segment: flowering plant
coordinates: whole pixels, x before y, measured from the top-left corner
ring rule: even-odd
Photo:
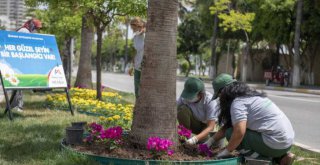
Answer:
[[[208,157],[212,157],[213,155],[213,154],[209,147],[205,144],[199,144],[198,149],[198,151],[202,154],[206,155]]]
[[[109,150],[115,149],[116,148],[122,143],[121,138],[123,131],[121,127],[119,126],[115,126],[117,127],[112,127],[102,131],[100,135],[101,139],[107,144],[107,148],[109,148]]]
[[[100,140],[100,136],[101,132],[103,129],[102,125],[98,124],[94,122],[89,124],[88,123],[88,128],[89,136],[87,136],[84,140],[84,142],[91,143],[95,141]]]
[[[147,146],[147,150],[151,151],[151,154],[154,159],[156,159],[160,157],[162,155],[166,154],[170,156],[173,155],[174,151],[169,148],[173,145],[173,142],[171,140],[163,138],[163,139],[159,137],[151,137],[149,138],[148,139]]]
[[[90,123],[88,126],[88,130],[89,134],[84,140],[84,142],[91,144],[91,143],[96,142],[101,142],[105,143],[107,148],[110,150],[111,150],[117,147],[121,144],[122,141],[121,141],[123,130],[120,126],[111,127],[107,129],[103,129],[102,125],[98,124],[94,122],[95,123]]]
[[[178,125],[178,134],[179,140],[180,142],[184,142],[191,137],[192,133],[192,131],[186,128],[182,125]]]

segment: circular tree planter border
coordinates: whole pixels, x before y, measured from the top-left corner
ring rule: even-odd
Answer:
[[[168,165],[172,164],[189,165],[238,165],[240,161],[239,157],[225,159],[217,160],[211,160],[191,161],[180,161],[160,160],[147,160],[129,159],[110,157],[101,156],[80,152],[79,152],[67,146],[65,142],[65,138],[61,142],[61,149],[70,152],[86,156],[91,159],[95,160],[98,162],[102,164],[123,165]]]

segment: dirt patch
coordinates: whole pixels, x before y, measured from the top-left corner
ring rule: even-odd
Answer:
[[[162,160],[183,161],[204,160],[209,159],[214,161],[215,157],[209,157],[204,154],[199,152],[198,150],[198,146],[196,145],[179,145],[176,150],[175,150],[173,155],[169,156],[166,154],[164,154],[156,158],[152,157],[151,153],[149,151],[135,148],[127,141],[129,140],[124,139],[124,142],[122,146],[118,148],[116,148],[112,150],[107,150],[104,144],[86,144],[75,146],[70,146],[77,151],[101,156],[112,157],[128,159],[149,160]],[[211,148],[213,155],[216,155],[221,149],[217,148]]]

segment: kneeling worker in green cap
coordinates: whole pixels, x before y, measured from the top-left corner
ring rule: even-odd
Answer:
[[[188,129],[192,131],[192,133],[196,135],[187,140],[186,143],[191,145],[195,144],[199,141],[203,141],[207,139],[209,132],[213,131],[216,125],[220,111],[216,101],[212,99],[213,95],[209,92],[205,91],[204,85],[203,81],[197,78],[190,78],[185,82],[183,91],[181,95],[177,101],[178,111],[178,115],[177,115],[179,123]]]

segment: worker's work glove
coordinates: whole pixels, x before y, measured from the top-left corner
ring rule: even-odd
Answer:
[[[186,144],[193,145],[197,143],[198,141],[197,137],[195,136],[193,136],[193,137],[187,140],[186,143]]]
[[[206,146],[210,148],[211,147],[213,143],[215,143],[214,137],[210,137],[207,141],[202,144],[208,145]]]
[[[232,152],[230,152],[225,148],[224,150],[218,153],[216,157],[219,159],[227,158],[232,156],[231,153]]]

